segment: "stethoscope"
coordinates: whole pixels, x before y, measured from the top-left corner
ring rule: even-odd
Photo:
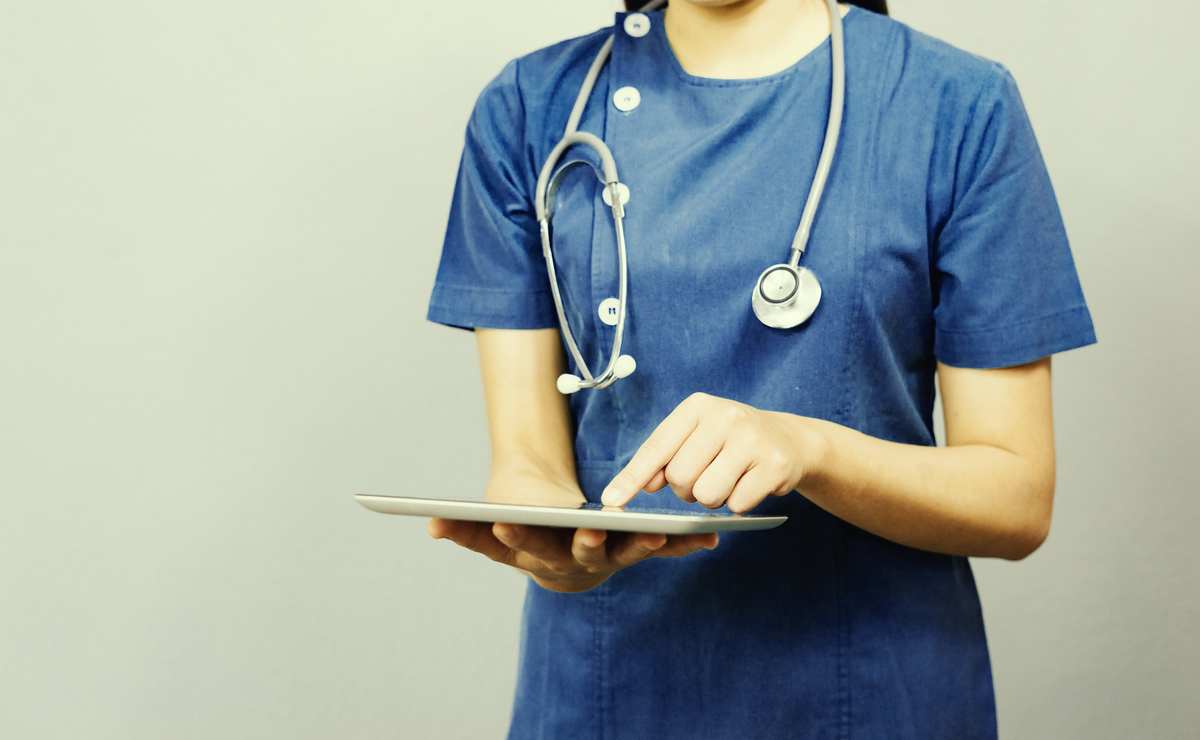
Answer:
[[[626,245],[623,228],[624,206],[629,201],[629,188],[619,182],[614,155],[596,135],[576,130],[601,69],[610,56],[613,40],[610,36],[594,59],[577,96],[563,136],[548,157],[540,172],[535,195],[535,205],[549,280],[564,340],[583,377],[565,373],[558,378],[557,387],[562,394],[571,394],[582,388],[604,388],[634,372],[637,364],[632,357],[621,352],[627,306],[628,283]],[[552,252],[550,223],[556,194],[565,174],[578,165],[589,165],[604,186],[603,199],[612,210],[617,244],[619,281],[614,340],[608,363],[603,372],[593,376],[584,360],[569,326],[562,301]],[[823,146],[799,226],[793,241],[788,262],[770,266],[759,277],[752,291],[751,302],[754,313],[765,326],[781,329],[793,328],[807,321],[814,313],[821,297],[821,286],[812,271],[799,265],[810,235],[810,231],[838,143],[844,103],[844,55],[841,17],[836,0],[827,0],[831,20],[832,82],[830,111]],[[577,143],[589,147],[600,157],[601,169],[583,160],[569,162],[555,173],[554,168],[566,150]],[[643,10],[653,10],[664,4],[666,0],[652,0]],[[646,20],[634,14],[627,17],[626,27]]]

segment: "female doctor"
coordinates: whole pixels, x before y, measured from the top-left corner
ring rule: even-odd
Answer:
[[[667,537],[432,520],[428,531],[529,575],[511,738],[991,738],[996,732],[991,676],[980,608],[967,556],[1023,559],[1047,537],[1055,479],[1049,355],[1095,341],[1053,191],[1014,83],[1004,68],[917,33],[877,12],[815,0],[674,0],[667,9],[618,15],[614,27],[541,50],[509,64],[482,94],[471,119],[429,318],[476,330],[492,444],[489,497],[514,493],[624,505],[645,490],[657,508],[719,508],[790,517],[774,531]],[[761,318],[755,290],[788,290],[794,277],[813,307],[790,329]],[[576,125],[611,149],[621,188],[594,146],[558,145],[590,68],[598,71]],[[600,376],[619,341],[637,369],[607,387],[560,393],[560,375]],[[946,447],[935,447],[931,422],[936,377],[945,413]],[[547,279],[539,214],[552,219],[554,285]],[[787,284],[763,287],[764,274],[789,264]],[[611,37],[611,57],[592,64]],[[836,149],[820,172],[832,132]]]

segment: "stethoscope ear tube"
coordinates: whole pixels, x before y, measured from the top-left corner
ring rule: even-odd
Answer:
[[[603,175],[596,173],[605,183],[614,221],[618,251],[618,269],[619,279],[617,320],[612,350],[605,370],[597,376],[593,377],[578,347],[566,316],[553,256],[551,225],[555,197],[565,174],[576,166],[585,164],[591,166],[590,162],[577,161],[566,163],[543,188],[539,183],[538,203],[542,216],[539,220],[541,241],[557,315],[564,340],[571,355],[584,378],[567,373],[559,377],[557,387],[565,395],[590,387],[603,388],[632,373],[637,368],[633,357],[621,354],[627,302],[627,255],[623,226],[624,211],[619,182],[616,178],[615,163],[603,143],[590,135],[580,136],[576,134],[570,143],[581,143],[596,149],[604,161],[606,155],[611,167],[611,181],[607,170]]]
[[[556,145],[540,171],[535,193],[535,213],[539,222],[543,252],[556,309],[564,341],[583,377],[567,374],[560,376],[557,386],[566,395],[582,388],[595,387],[602,388],[631,373],[636,366],[632,357],[620,355],[627,305],[627,261],[623,225],[624,209],[620,194],[620,186],[615,159],[609,149],[599,137],[576,129],[596,80],[611,52],[612,42],[612,36],[604,44],[591,66],[575,102],[564,135]],[[562,178],[574,163],[569,163],[552,176],[555,166],[564,153],[573,145],[582,145],[593,149],[599,157],[602,171],[596,173],[609,193],[617,240],[619,282],[617,323],[611,355],[604,371],[593,377],[578,347],[565,314],[553,257],[551,226],[554,199]]]
[[[549,209],[548,205],[551,175],[554,171],[554,167],[569,147],[576,145],[584,145],[594,150],[600,158],[602,171],[601,180],[605,185],[614,185],[618,183],[618,178],[616,164],[611,152],[601,139],[590,133],[577,131],[566,134],[557,144],[540,172],[535,192],[535,213],[538,220],[543,221],[549,219]]]

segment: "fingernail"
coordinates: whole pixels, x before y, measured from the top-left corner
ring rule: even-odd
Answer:
[[[513,534],[512,528],[506,525],[498,525],[494,527],[494,534],[500,539],[504,540],[511,539]]]
[[[602,492],[601,501],[604,505],[612,506],[616,505],[620,498],[619,492],[615,488],[608,487]]]

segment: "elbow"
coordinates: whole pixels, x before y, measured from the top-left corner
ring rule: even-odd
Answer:
[[[1006,552],[1001,555],[1006,559],[1016,561],[1022,560],[1035,552],[1045,541],[1048,536],[1050,528],[1050,517],[1048,514],[1030,523],[1012,535]]]
[[[1023,560],[1040,548],[1049,535],[1052,517],[1053,482],[1034,496],[1035,504],[1028,506],[1023,517],[1010,533],[1006,550],[1002,557],[1015,561]]]

